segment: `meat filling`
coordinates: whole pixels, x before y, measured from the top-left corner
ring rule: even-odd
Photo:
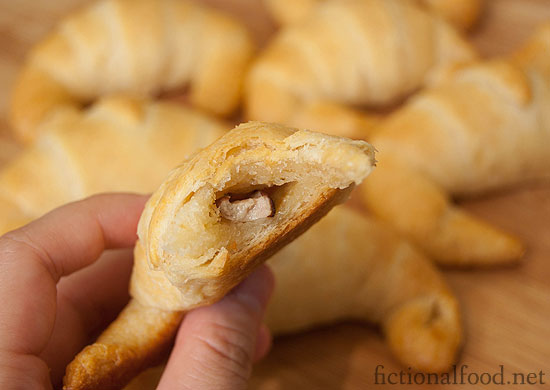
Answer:
[[[247,222],[274,216],[275,212],[275,207],[273,201],[265,191],[255,191],[247,197],[232,201],[230,196],[225,196],[217,200],[217,205],[223,218],[231,221],[240,222]]]

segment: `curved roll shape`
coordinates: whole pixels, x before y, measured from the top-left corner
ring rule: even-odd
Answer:
[[[462,343],[462,325],[457,301],[446,285],[442,276],[427,258],[390,230],[374,220],[362,216],[352,210],[340,207],[335,209],[305,234],[283,249],[268,262],[276,277],[276,288],[268,307],[266,322],[270,329],[277,334],[300,331],[315,326],[350,319],[362,320],[380,325],[395,356],[405,365],[425,372],[442,372],[448,370],[456,360],[458,351]]]
[[[362,189],[363,197],[372,212],[410,237],[440,263],[451,265],[491,265],[517,261],[523,253],[523,247],[517,239],[469,215],[452,204],[449,197],[477,194],[521,183],[550,177],[550,117],[548,108],[550,104],[550,62],[547,55],[550,44],[550,27],[542,28],[516,56],[513,61],[501,60],[485,61],[458,68],[448,76],[447,80],[436,87],[421,93],[381,124],[372,140],[379,151],[379,167]]]
[[[210,143],[225,133],[225,125],[196,111],[171,103],[153,103],[145,100],[122,97],[109,97],[101,100],[86,111],[69,110],[58,113],[41,126],[41,135],[37,141],[23,151],[0,171],[0,211],[2,218],[0,225],[1,234],[20,226],[60,205],[100,192],[118,191],[147,193],[154,190],[173,167],[180,163],[185,156]]]
[[[394,104],[432,79],[437,78],[442,69],[452,63],[469,60],[476,56],[472,47],[464,40],[446,23],[413,3],[400,0],[342,0],[322,3],[301,23],[282,29],[252,67],[247,77],[245,91],[246,114],[251,119],[283,123],[351,137],[363,138],[368,137],[373,121],[372,117],[358,110],[357,107],[384,107]],[[315,118],[323,115],[323,120],[340,124],[320,127]],[[329,119],[332,115],[339,119],[333,121]]]
[[[119,386],[125,384],[142,369],[153,362],[164,334],[174,334],[178,324],[174,317],[187,310],[219,300],[266,259],[306,230],[334,206],[347,198],[351,189],[369,174],[374,164],[374,150],[366,142],[334,137],[308,131],[299,131],[278,125],[251,122],[239,126],[188,159],[172,172],[147,203],[138,226],[139,241],[135,250],[135,262],[130,291],[133,299],[118,319],[114,321],[96,343],[84,349],[68,367],[64,382],[67,389],[75,390],[92,388],[94,383],[109,383],[115,378]],[[156,321],[143,320],[161,308],[167,318]],[[142,330],[124,332],[129,322],[135,327],[148,326],[145,337]],[[105,348],[104,341],[107,336],[109,348]],[[119,344],[111,336],[120,337]]]
[[[18,137],[26,142],[36,138],[39,124],[56,111],[85,105],[102,96],[114,93],[123,93],[135,96],[151,96],[163,91],[189,86],[190,102],[196,106],[215,114],[224,115],[231,113],[239,103],[243,77],[253,51],[253,45],[246,28],[227,16],[188,0],[102,0],[68,17],[49,35],[32,49],[15,85],[11,109],[11,121]]]

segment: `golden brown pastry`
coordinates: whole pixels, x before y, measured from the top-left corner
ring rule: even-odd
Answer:
[[[239,103],[242,80],[253,50],[253,44],[244,26],[225,15],[189,0],[102,0],[69,16],[49,35],[32,49],[15,85],[11,110],[12,124],[19,138],[28,142],[36,137],[38,125],[54,112],[71,107],[80,107],[106,94],[123,93],[141,96],[150,96],[160,92],[188,86],[191,103],[212,113],[223,115],[231,113]]]
[[[96,193],[109,191],[152,192],[159,185],[170,170],[179,163],[183,157],[208,144],[225,133],[225,125],[205,115],[173,103],[153,103],[145,100],[122,97],[110,97],[101,100],[86,111],[70,110],[56,113],[40,127],[41,135],[37,142],[25,149],[0,172],[0,234],[20,226],[60,205]]]
[[[372,141],[379,151],[379,168],[362,189],[365,201],[374,213],[410,237],[440,263],[452,265],[489,265],[517,261],[523,253],[523,247],[517,239],[473,217],[451,203],[450,196],[468,196],[550,176],[550,61],[547,56],[550,45],[550,27],[546,26],[534,37],[526,48],[517,55],[519,66],[514,61],[496,60],[476,63],[456,69],[441,85],[423,92],[380,125]]]
[[[136,245],[134,270],[130,291],[134,301],[144,306],[167,310],[167,319],[155,322],[147,332],[147,337],[141,337],[142,330],[126,332],[119,345],[116,341],[117,329],[124,329],[126,323],[138,324],[149,309],[133,311],[128,309],[111,325],[95,344],[82,351],[68,367],[64,383],[66,389],[87,389],[98,383],[110,383],[115,377],[118,384],[125,384],[142,368],[155,360],[159,346],[154,340],[165,340],[160,335],[173,334],[177,327],[174,317],[177,313],[218,301],[272,254],[302,233],[337,204],[346,199],[353,186],[360,183],[371,171],[374,161],[373,148],[365,142],[333,137],[308,131],[299,131],[278,125],[252,122],[239,126],[209,146],[192,156],[172,172],[147,203],[138,226],[140,242]],[[103,344],[107,334],[109,345],[118,345],[112,354]],[[221,207],[226,201],[232,204]]]
[[[454,26],[462,30],[466,30],[472,27],[479,18],[483,7],[484,0],[414,0],[441,16]],[[312,9],[323,1],[331,1],[329,0],[265,0],[266,5],[277,22],[284,25],[301,21],[312,11]]]
[[[436,79],[443,68],[452,63],[469,60],[475,57],[474,49],[452,27],[414,3],[400,0],[340,0],[324,2],[315,8],[303,22],[283,28],[253,65],[247,77],[245,91],[246,115],[251,119],[282,123],[357,138],[367,138],[376,118],[359,111],[357,107],[384,107],[394,104],[432,79]],[[318,115],[330,122],[328,126],[319,127]],[[331,115],[335,115],[337,120],[330,120]]]

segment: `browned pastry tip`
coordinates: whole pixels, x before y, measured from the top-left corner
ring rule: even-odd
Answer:
[[[463,338],[460,312],[456,298],[449,293],[429,295],[410,300],[392,312],[382,324],[387,341],[395,356],[400,360],[403,365],[425,372],[447,372],[457,360],[457,355],[462,345]]]
[[[174,338],[183,314],[179,312],[172,312],[144,306],[132,299],[118,317],[101,335],[95,343],[84,348],[67,367],[64,379],[64,390],[73,390],[119,389],[145,368],[158,364],[166,355]]]

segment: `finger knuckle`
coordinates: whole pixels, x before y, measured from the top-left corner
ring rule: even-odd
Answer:
[[[212,363],[225,370],[246,380],[251,370],[254,340],[251,335],[238,329],[225,324],[215,323],[210,323],[204,327],[201,335],[196,337],[208,353]]]

